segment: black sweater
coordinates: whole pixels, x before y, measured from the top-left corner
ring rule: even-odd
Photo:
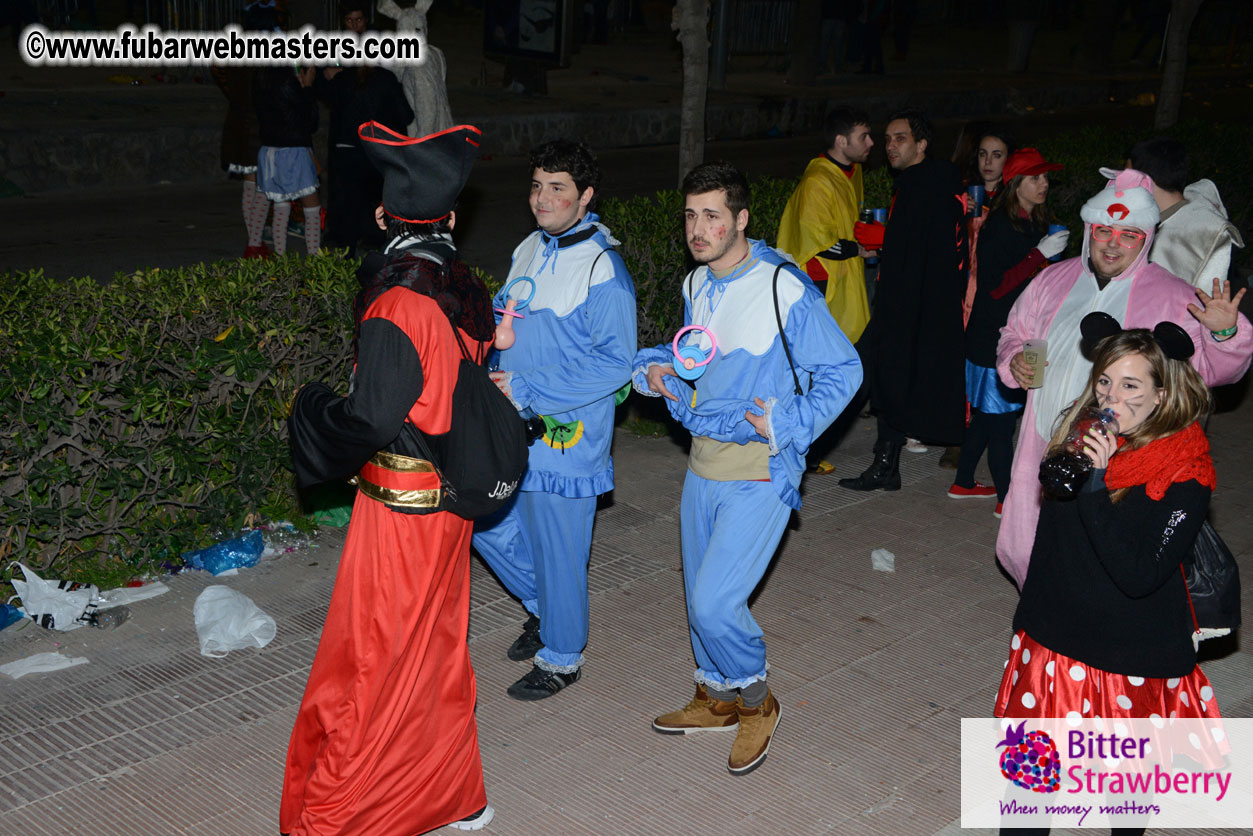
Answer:
[[[289,67],[263,67],[254,74],[252,96],[257,118],[261,145],[273,147],[312,147],[312,134],[316,130],[319,119],[318,107],[311,88],[303,87]]]
[[[1194,669],[1197,657],[1190,638],[1194,627],[1180,564],[1188,556],[1208,510],[1210,489],[1193,480],[1172,485],[1159,502],[1149,499],[1142,485],[1130,488],[1118,504],[1111,503],[1108,490],[1085,491],[1069,502],[1043,501],[1028,573],[1013,625],[1051,650],[1107,672],[1156,678],[1183,677]]]
[[[1025,221],[1022,230],[1015,229],[1004,210],[989,215],[979,232],[977,247],[977,289],[965,334],[966,358],[976,365],[991,368],[996,366],[996,355],[1000,330],[1006,323],[1012,306],[1027,285],[1026,280],[1000,299],[992,297],[991,292],[1000,285],[1005,272],[1019,264],[1033,251],[1045,231]]]
[[[360,147],[358,128],[363,122],[378,121],[401,134],[405,133],[414,115],[400,83],[393,73],[382,67],[359,69],[354,66],[342,70],[328,81],[320,69],[315,77],[313,88],[317,96],[327,102],[330,108],[329,143],[332,148],[342,144]]]

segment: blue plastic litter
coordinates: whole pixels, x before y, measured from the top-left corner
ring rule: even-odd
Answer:
[[[20,621],[23,617],[21,611],[17,608],[8,604],[4,604],[0,606],[0,630]]]
[[[263,535],[260,529],[254,529],[245,535],[221,542],[201,550],[186,553],[182,556],[187,564],[196,569],[206,570],[215,576],[231,569],[252,567],[257,564],[264,549]]]

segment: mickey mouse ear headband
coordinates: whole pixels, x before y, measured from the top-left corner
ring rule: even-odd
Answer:
[[[1195,348],[1190,336],[1182,327],[1173,322],[1163,320],[1151,331],[1152,335],[1165,355],[1170,359],[1184,361],[1191,357]],[[1094,312],[1085,316],[1081,322],[1080,327],[1084,342],[1093,349],[1102,339],[1122,333],[1123,329],[1113,317],[1103,312]]]

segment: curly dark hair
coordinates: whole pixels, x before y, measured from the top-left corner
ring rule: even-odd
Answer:
[[[703,194],[719,190],[725,190],[727,205],[733,215],[738,215],[740,211],[748,208],[750,191],[747,180],[742,172],[726,161],[713,161],[696,167],[685,176],[680,190],[684,197],[695,194]]]
[[[928,116],[921,110],[914,108],[907,108],[893,114],[888,121],[907,120],[915,142],[927,141],[929,152],[934,142],[934,129]]]
[[[544,143],[532,149],[530,155],[531,170],[540,169],[550,173],[569,173],[580,195],[588,188],[598,189],[600,179],[600,169],[596,158],[585,142],[566,139],[556,139]]]

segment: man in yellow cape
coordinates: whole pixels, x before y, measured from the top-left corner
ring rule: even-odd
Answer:
[[[863,111],[837,106],[825,116],[822,137],[827,150],[810,161],[798,186],[789,199],[781,218],[777,242],[779,248],[791,255],[825,294],[830,311],[847,338],[855,344],[866,327],[870,314],[865,284],[863,256],[868,253],[853,240],[853,227],[863,200],[862,164],[866,161],[873,146],[868,117]]]

